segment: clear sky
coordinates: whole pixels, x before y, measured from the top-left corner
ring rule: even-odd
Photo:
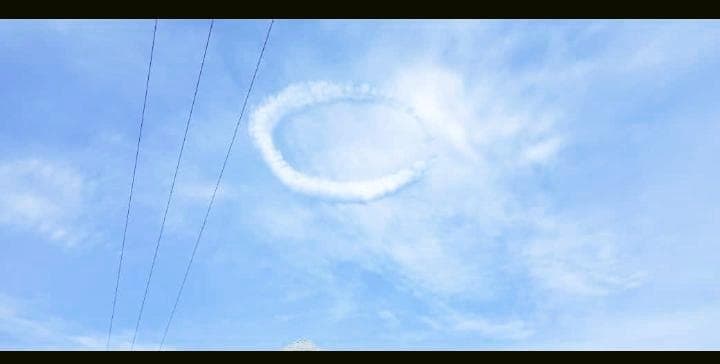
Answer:
[[[720,23],[711,21],[288,21],[276,21],[225,175],[166,343],[169,348],[279,349],[302,338],[323,349],[636,348],[719,348],[720,340],[720,194],[717,187],[720,176]],[[154,21],[5,21],[0,21],[0,348],[105,348]],[[268,22],[216,20],[199,92],[136,347],[157,349],[244,98]],[[111,347],[129,348],[190,104],[209,21],[159,21],[150,87]]]

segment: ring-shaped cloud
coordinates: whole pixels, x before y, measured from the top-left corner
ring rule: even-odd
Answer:
[[[364,180],[344,181],[331,180],[305,174],[292,167],[285,159],[274,143],[273,132],[278,123],[289,113],[306,107],[341,101],[360,101],[381,103],[392,106],[396,110],[402,111],[419,121],[421,119],[408,107],[366,85],[340,85],[328,82],[308,82],[304,83],[291,84],[275,96],[270,97],[254,111],[249,123],[249,133],[254,143],[260,151],[263,158],[277,178],[288,187],[298,192],[334,200],[353,202],[367,202],[390,194],[418,179],[427,167],[426,161],[419,161],[408,167],[378,178]]]

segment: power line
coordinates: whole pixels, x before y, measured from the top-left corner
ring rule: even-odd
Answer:
[[[134,346],[149,290],[150,285],[156,262],[167,216],[170,206],[179,169],[180,164],[184,149],[197,96],[200,82],[204,67],[207,51],[213,28],[214,20],[211,20],[205,44],[201,63],[195,86],[194,92],[188,117],[186,122],[184,134],[177,160],[174,172],[168,197],[163,215],[161,224],[148,277],[146,282],[145,289],[140,308],[131,344],[131,351]]]
[[[161,341],[160,349],[162,349],[179,302],[199,245],[201,238],[206,226],[209,215],[215,200],[217,191],[234,144],[236,139],[240,124],[246,109],[247,103],[255,82],[256,77],[268,42],[274,21],[273,18],[268,27],[266,35],[249,85],[241,110],[240,115],[236,123],[231,141],[229,145],[215,186],[198,235],[179,290]]]
[[[123,231],[121,249],[118,267],[111,315],[106,344],[106,350],[109,349],[110,341],[116,308],[121,271],[123,261],[127,230],[129,221],[129,217],[134,188],[135,179],[141,142],[143,129],[145,112],[147,104],[148,93],[154,50],[158,20],[155,18],[152,42],[146,79],[144,98],[139,128],[139,133],[137,141],[135,158],[133,167],[127,208]]]

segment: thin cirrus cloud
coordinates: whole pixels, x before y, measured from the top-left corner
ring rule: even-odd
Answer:
[[[52,241],[60,242],[67,247],[73,246],[83,239],[84,234],[76,225],[76,220],[84,203],[84,194],[89,185],[87,181],[77,171],[64,165],[49,160],[34,158],[28,158],[0,163],[0,173],[3,177],[0,181],[0,189],[5,192],[0,197],[0,223],[26,230],[34,231]]]
[[[85,327],[77,321],[69,320],[39,311],[32,302],[25,299],[20,299],[6,295],[0,291],[0,337],[4,337],[4,342],[0,342],[0,349],[7,348],[24,348],[60,350],[106,350],[104,332]],[[122,330],[116,336],[110,346],[111,350],[128,350],[132,332],[128,330]],[[135,350],[156,350],[156,346],[149,343],[143,343],[135,346]],[[174,350],[173,346],[169,348],[163,350]]]
[[[526,171],[549,165],[562,150],[567,138],[552,105],[530,103],[488,80],[484,82],[464,81],[459,72],[440,64],[420,64],[400,68],[378,86],[407,103],[422,117],[423,129],[434,137],[431,152],[434,157],[431,169],[426,170],[420,182],[405,192],[367,204],[326,204],[320,209],[303,206],[304,201],[284,200],[282,204],[262,204],[256,226],[271,233],[284,251],[303,252],[300,269],[326,267],[325,262],[352,261],[372,272],[382,272],[384,278],[394,286],[409,291],[423,304],[447,306],[448,310],[427,309],[426,319],[418,323],[436,331],[457,335],[469,335],[486,340],[525,342],[536,339],[544,324],[534,314],[533,303],[523,307],[527,311],[517,314],[494,310],[479,310],[457,303],[466,302],[488,306],[513,300],[518,282],[527,287],[534,302],[554,302],[606,296],[640,286],[642,277],[633,266],[624,266],[624,238],[611,233],[613,229],[594,220],[562,215],[544,203],[532,203],[535,196],[543,196],[543,191],[518,191],[511,186],[518,181],[528,184],[534,183]],[[321,134],[328,140],[341,140],[346,131],[337,128]],[[340,144],[332,151],[343,155],[354,146]],[[369,141],[375,136],[371,130],[358,134]],[[334,267],[327,264],[328,275],[332,275]],[[301,154],[302,159],[318,151]],[[340,236],[338,230],[353,233]],[[517,242],[505,236],[521,238]],[[326,122],[343,121],[330,118]]]
[[[272,132],[284,116],[293,111],[336,101],[365,101],[385,103],[402,110],[416,118],[412,110],[403,107],[395,101],[368,86],[340,85],[328,82],[309,82],[290,85],[273,97],[268,98],[263,104],[256,109],[249,123],[249,133],[263,158],[274,174],[282,183],[293,190],[306,194],[338,201],[355,202],[365,202],[377,199],[397,191],[420,178],[428,166],[427,161],[421,160],[417,161],[410,166],[378,178],[347,181],[340,181],[316,177],[299,171],[289,164],[275,145]]]

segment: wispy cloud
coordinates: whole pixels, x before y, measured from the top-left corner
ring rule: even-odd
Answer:
[[[648,307],[636,312],[633,307],[626,311],[602,312],[594,312],[573,319],[572,335],[563,335],[553,338],[547,338],[541,341],[547,346],[554,346],[570,348],[631,348],[656,349],[701,348],[717,349],[720,336],[716,328],[720,323],[720,311],[715,299],[699,305],[685,305],[681,308],[667,309],[656,309]]]
[[[31,230],[52,241],[59,242],[68,247],[73,246],[81,242],[85,235],[77,223],[77,219],[82,215],[85,204],[85,199],[90,185],[83,176],[72,168],[63,164],[43,159],[22,159],[11,161],[0,162],[0,191],[0,223]]]
[[[594,232],[577,221],[571,225],[560,222],[555,218],[545,218],[538,226],[536,238],[530,241],[518,254],[526,260],[531,277],[540,286],[555,292],[576,295],[599,296],[626,289],[636,287],[642,283],[647,273],[634,269],[622,267],[623,255],[619,248],[620,237],[606,232]]]
[[[551,126],[541,127],[529,120],[523,120],[525,109],[509,106],[496,108],[493,116],[477,109],[477,105],[487,102],[476,97],[482,92],[467,87],[453,71],[437,65],[421,65],[402,69],[388,83],[395,98],[406,101],[416,113],[433,140],[430,153],[436,156],[431,166],[407,193],[361,205],[331,205],[323,209],[308,210],[301,206],[285,206],[292,216],[316,216],[305,219],[302,236],[310,235],[321,240],[326,233],[325,227],[315,230],[313,221],[323,221],[328,218],[357,233],[358,241],[366,252],[390,261],[401,273],[424,289],[443,294],[476,294],[484,291],[476,288],[488,283],[489,273],[483,271],[498,247],[492,240],[495,235],[510,227],[521,211],[516,210],[517,199],[503,184],[503,180],[515,172],[506,166],[507,161],[527,161],[522,146],[533,147],[537,143],[527,135],[546,136],[546,140],[554,140]],[[309,105],[317,99],[324,100],[324,94],[341,95],[355,90],[329,84],[311,84],[315,86],[293,86],[262,105],[251,123],[250,130],[264,154],[265,160],[277,169],[275,173],[285,182],[306,192],[311,190],[336,196],[367,198],[398,187],[401,183],[377,183],[378,187],[365,195],[368,190],[351,188],[351,194],[323,188],[326,184],[305,184],[272,147],[270,132],[277,121],[285,102],[295,105]],[[508,151],[500,162],[491,154],[496,144],[514,144],[520,147]],[[531,163],[538,163],[553,156],[558,148],[549,146],[534,154]],[[516,120],[512,131],[498,132],[488,130],[508,120]],[[257,216],[275,221],[297,221],[292,218],[281,218],[282,211],[275,210],[272,216]],[[364,159],[365,164],[380,163],[372,159]],[[306,212],[298,215],[298,209]]]
[[[505,339],[516,340],[525,339],[533,333],[527,326],[525,322],[518,320],[498,323],[489,321],[480,317],[465,317],[463,318],[455,318],[450,328],[459,331],[465,331],[476,332],[484,336],[496,339]]]
[[[471,333],[477,336],[492,340],[509,340],[516,341],[526,339],[532,336],[534,332],[525,321],[518,319],[490,319],[479,314],[471,313],[462,313],[452,309],[445,307],[442,314],[437,314],[434,316],[427,316],[422,318],[423,322],[437,330],[454,333]]]
[[[88,350],[104,350],[106,346],[106,338],[103,332],[80,327],[76,322],[46,314],[38,310],[37,306],[32,302],[0,294],[0,333],[9,338],[15,344],[0,343],[0,348],[17,349],[28,347],[33,349]],[[115,334],[111,345],[111,350],[129,350],[132,334],[131,330],[124,330]],[[157,350],[158,346],[148,343],[141,343],[135,346],[135,350]],[[173,347],[164,348],[166,350],[174,350]]]
[[[93,348],[104,344],[98,337],[90,335],[79,335],[71,331],[67,322],[56,318],[46,316],[41,318],[31,317],[27,311],[28,303],[19,301],[4,295],[0,295],[0,332],[20,342],[16,347],[20,347],[30,342],[33,348],[44,346],[48,348]],[[14,346],[4,346],[9,349]]]
[[[567,136],[558,129],[558,114],[551,105],[533,104],[487,78],[482,83],[470,84],[450,67],[424,62],[401,68],[389,76],[383,88],[414,110],[433,141],[428,147],[434,157],[432,165],[407,191],[363,204],[331,204],[312,208],[290,201],[271,213],[255,215],[263,222],[257,226],[273,226],[276,221],[295,221],[298,232],[284,237],[291,240],[296,236],[313,243],[306,247],[317,257],[303,255],[304,259],[317,259],[321,262],[353,260],[408,288],[424,302],[442,302],[451,306],[454,299],[465,299],[474,302],[499,302],[508,297],[502,287],[507,278],[524,276],[533,283],[533,291],[547,298],[560,292],[569,296],[603,295],[636,286],[642,280],[632,269],[625,270],[618,266],[618,239],[611,234],[593,236],[577,221],[553,215],[545,205],[533,205],[538,196],[518,193],[510,186],[519,178],[526,178],[532,166],[542,166],[557,156]],[[270,135],[275,123],[284,112],[282,99],[286,97],[303,106],[312,105],[315,100],[308,88],[295,86],[280,94],[280,101],[271,100],[262,105],[249,129],[268,163],[278,169],[273,172],[285,183],[303,192],[333,191],[320,185],[304,184],[273,148]],[[519,319],[503,321],[501,317],[486,319],[482,312],[458,308],[453,314],[438,313],[433,319],[441,323],[439,328],[508,340],[525,340],[532,332],[527,323]],[[344,93],[343,89],[322,84],[315,92]],[[329,236],[337,236],[337,230],[347,232],[342,240],[326,241]],[[524,231],[520,240],[502,238]],[[368,164],[379,163],[372,159],[363,159]],[[292,216],[302,217],[302,224]]]

